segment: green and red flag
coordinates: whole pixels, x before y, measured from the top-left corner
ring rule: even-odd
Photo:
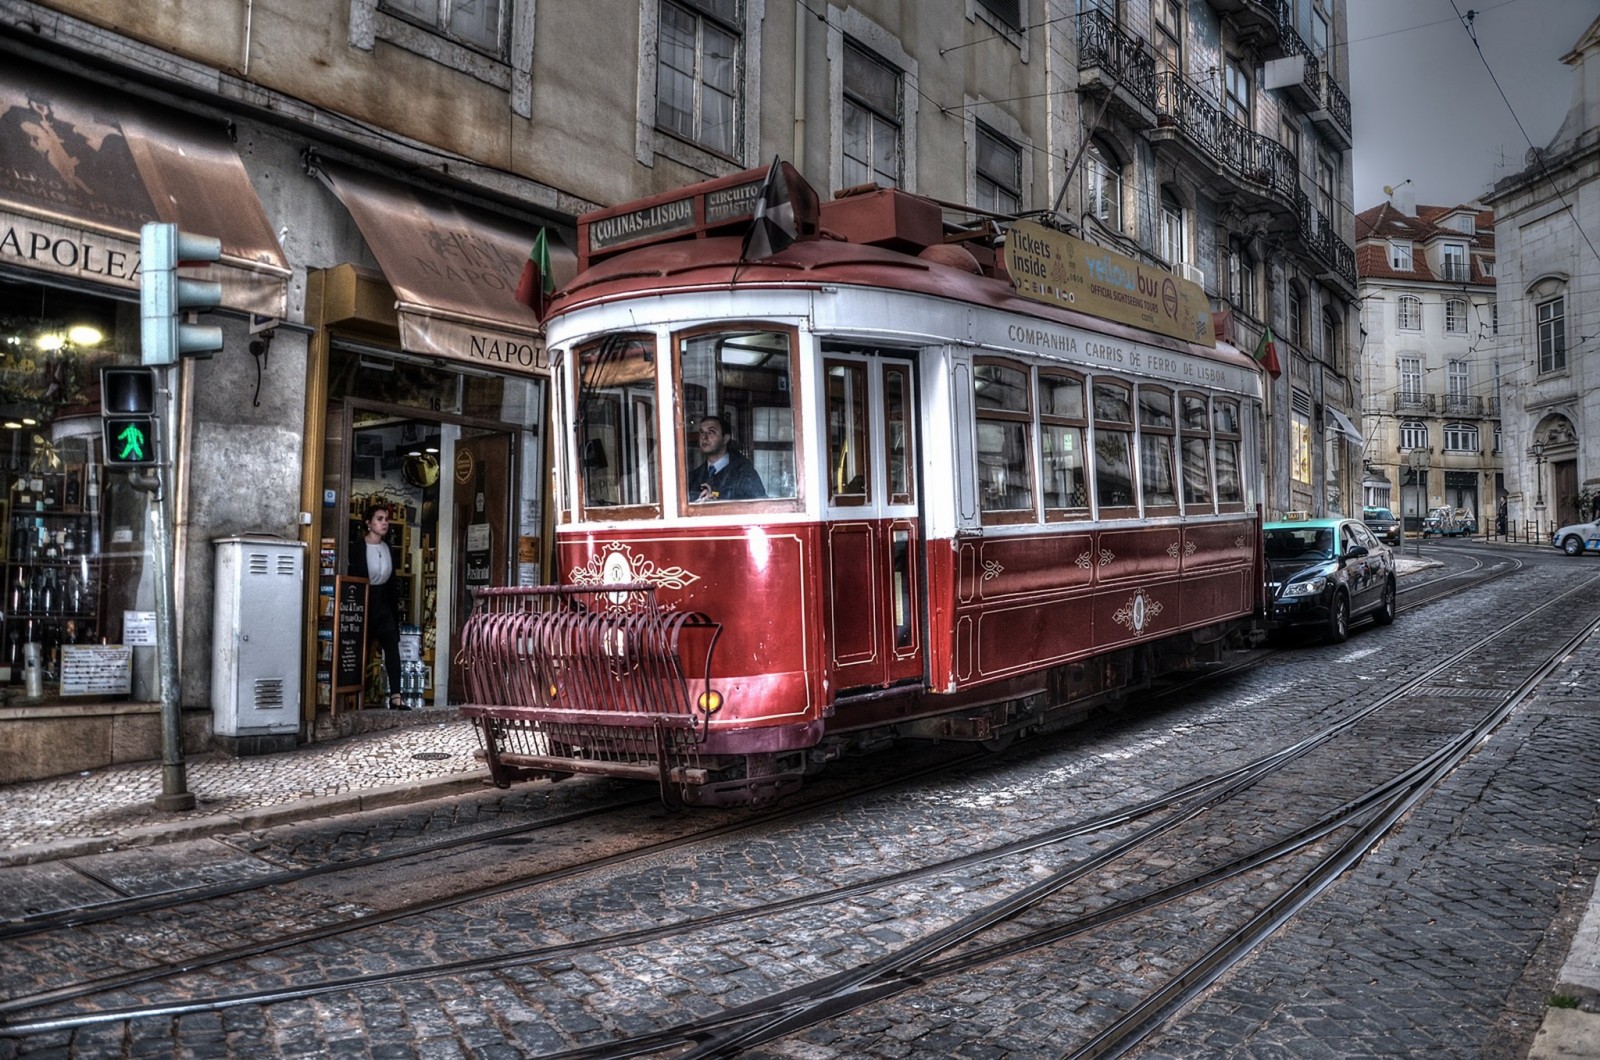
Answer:
[[[536,317],[542,321],[549,305],[550,297],[555,292],[555,283],[551,268],[546,229],[541,228],[536,236],[528,259],[524,266],[515,294],[518,302],[534,310]]]
[[[1281,376],[1281,368],[1270,326],[1264,328],[1253,354],[1254,359],[1265,369],[1274,380]]]

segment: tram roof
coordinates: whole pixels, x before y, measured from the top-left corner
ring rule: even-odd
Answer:
[[[617,254],[595,263],[556,293],[550,316],[582,307],[639,295],[701,290],[813,287],[836,285],[885,289],[944,298],[1100,333],[1112,337],[1204,356],[1258,370],[1255,359],[1231,344],[1219,340],[1213,348],[1022,297],[1005,280],[983,275],[975,266],[964,268],[887,248],[825,237],[797,242],[775,255],[758,261],[740,261],[741,237],[717,236],[660,243]],[[922,252],[965,262],[963,250],[952,255],[947,244]]]

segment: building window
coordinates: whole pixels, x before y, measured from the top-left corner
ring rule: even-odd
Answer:
[[[1292,396],[1291,449],[1291,477],[1295,482],[1309,486],[1312,480],[1312,449],[1310,415],[1311,403],[1309,393],[1296,389]]]
[[[1313,11],[1310,18],[1309,29],[1311,50],[1314,55],[1321,57],[1327,55],[1328,39],[1328,21],[1320,12]]]
[[[982,6],[1007,26],[1020,31],[1022,27],[1021,16],[1021,0],[978,0]]]
[[[1445,244],[1442,248],[1442,256],[1443,280],[1447,282],[1464,283],[1470,281],[1470,271],[1467,256],[1467,250],[1465,244]]]
[[[1324,306],[1322,315],[1323,353],[1326,362],[1336,368],[1342,369],[1344,362],[1344,355],[1340,335],[1340,323],[1338,314],[1332,306]]]
[[[1467,361],[1463,359],[1451,359],[1447,366],[1447,383],[1449,396],[1453,399],[1463,399],[1468,395],[1470,388],[1470,380],[1469,367]]]
[[[1536,306],[1537,337],[1539,356],[1539,372],[1544,373],[1566,370],[1566,347],[1564,313],[1564,297],[1557,297],[1540,303]]]
[[[1420,359],[1416,357],[1401,357],[1399,361],[1399,394],[1401,401],[1407,404],[1419,404],[1422,399],[1422,375]]]
[[[1413,263],[1412,244],[1408,242],[1389,242],[1389,263],[1392,270],[1408,272],[1413,270]]]
[[[1478,266],[1481,273],[1485,278],[1493,278],[1495,275],[1495,263],[1494,259],[1488,258],[1478,258]]]
[[[738,0],[685,0],[690,6],[663,2],[660,11],[657,66],[657,125],[662,129],[706,149],[730,157],[735,154],[737,90],[740,41],[737,23]]]
[[[449,38],[497,56],[505,53],[505,7],[500,0],[381,0],[380,7],[405,17]]]
[[[1288,340],[1296,349],[1304,349],[1305,326],[1304,318],[1305,308],[1305,293],[1297,283],[1291,283],[1288,288],[1287,299],[1287,310]]]
[[[1224,63],[1224,109],[1226,116],[1248,128],[1251,124],[1250,117],[1250,84],[1248,72],[1242,61],[1236,57],[1227,56]]]
[[[1334,223],[1336,198],[1335,193],[1337,185],[1335,167],[1325,151],[1320,151],[1317,167],[1317,188],[1319,208],[1323,225],[1331,227]]]
[[[1476,453],[1479,448],[1477,427],[1469,423],[1447,422],[1444,428],[1444,447],[1446,451]]]
[[[1445,332],[1452,334],[1465,334],[1467,330],[1468,303],[1461,299],[1448,299],[1445,303]]]
[[[1121,167],[1108,147],[1095,139],[1087,148],[1084,160],[1084,211],[1096,217],[1111,230],[1121,232],[1122,180]]]
[[[1498,455],[1502,452],[1502,429],[1501,425],[1497,423],[1493,429],[1493,454]]]
[[[1014,215],[1021,210],[1021,152],[1015,145],[981,125],[977,125],[976,193],[978,207],[1002,214]]]
[[[1416,331],[1421,329],[1421,300],[1415,296],[1403,295],[1398,299],[1398,329]]]
[[[1494,336],[1499,334],[1498,313],[1498,306],[1497,302],[1490,302],[1488,305],[1491,327],[1491,332]]]
[[[1257,308],[1256,291],[1257,279],[1255,262],[1246,249],[1231,247],[1228,255],[1230,300],[1242,314],[1252,317],[1256,316]]]
[[[1162,188],[1160,200],[1160,234],[1162,255],[1169,264],[1175,266],[1188,261],[1185,226],[1184,210],[1173,192],[1167,188]]]
[[[1155,44],[1160,72],[1182,73],[1183,67],[1182,53],[1184,16],[1182,0],[1153,0],[1151,14],[1155,32]]]
[[[843,180],[846,187],[874,183],[886,187],[899,187],[901,171],[901,74],[859,47],[846,43],[843,77]]]
[[[1404,450],[1417,449],[1426,449],[1428,445],[1428,430],[1425,422],[1413,420],[1402,421],[1400,428],[1400,448]]]

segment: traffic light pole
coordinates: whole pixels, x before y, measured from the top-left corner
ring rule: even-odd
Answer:
[[[149,503],[150,551],[155,567],[154,585],[162,742],[162,793],[155,798],[155,808],[166,811],[192,810],[196,802],[194,794],[188,790],[182,740],[180,682],[178,677],[175,608],[175,557],[171,531],[173,502],[172,491],[173,472],[172,451],[177,447],[169,445],[162,465],[148,472],[130,471],[130,479],[135,486],[153,493]],[[173,382],[173,365],[157,367],[158,392],[164,396],[162,431],[164,438],[174,438],[176,411]]]

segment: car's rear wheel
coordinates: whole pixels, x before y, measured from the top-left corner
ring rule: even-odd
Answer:
[[[1385,586],[1380,605],[1374,615],[1374,621],[1380,625],[1392,624],[1396,616],[1396,589],[1395,584],[1391,579]]]
[[[1331,643],[1342,643],[1347,639],[1349,627],[1349,603],[1347,597],[1342,593],[1338,593],[1330,606],[1330,612],[1327,633],[1327,640]]]
[[[1582,539],[1575,535],[1569,535],[1562,541],[1562,548],[1565,554],[1569,556],[1580,556],[1584,550],[1584,545]]]

